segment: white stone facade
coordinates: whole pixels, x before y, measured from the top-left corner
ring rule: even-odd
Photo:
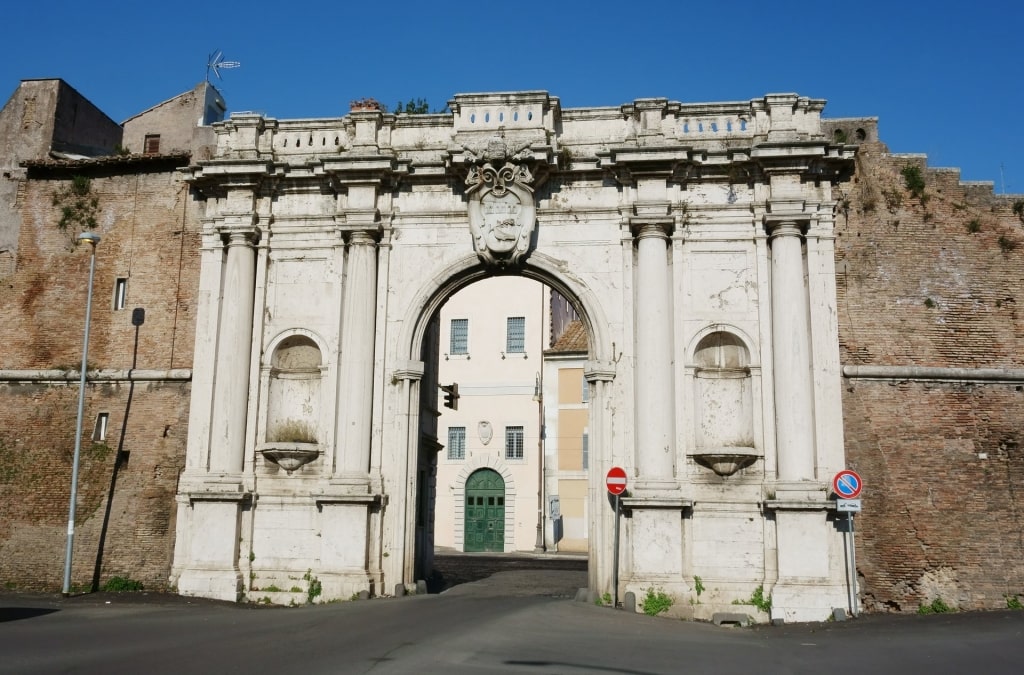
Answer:
[[[431,458],[436,451],[440,308],[456,291],[486,276],[516,274],[544,282],[573,302],[588,332],[590,588],[611,591],[613,514],[603,484],[609,467],[624,466],[629,476],[620,560],[620,593],[658,587],[677,597],[676,608],[701,618],[751,596],[758,587],[773,598],[772,617],[818,621],[846,603],[842,541],[829,516],[828,480],[844,466],[834,267],[832,182],[852,172],[854,148],[831,143],[820,122],[824,102],[784,93],[735,103],[689,104],[647,98],[616,107],[563,110],[546,92],[456,95],[451,114],[410,116],[358,109],[339,119],[278,120],[245,113],[217,125],[217,156],[193,168],[192,184],[206,210],[188,460],[181,478],[174,579],[181,593],[233,599],[347,598],[361,590],[384,596],[415,582],[428,567],[432,546],[423,524]]]

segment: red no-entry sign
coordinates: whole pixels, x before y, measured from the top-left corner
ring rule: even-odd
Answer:
[[[612,467],[609,471],[606,478],[606,485],[610,494],[615,495],[620,495],[625,491],[627,482],[627,475],[624,469],[620,467]]]

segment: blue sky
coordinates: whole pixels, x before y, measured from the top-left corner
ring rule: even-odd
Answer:
[[[231,111],[258,111],[277,118],[341,116],[352,99],[371,96],[392,107],[397,100],[424,97],[437,109],[458,92],[543,89],[561,98],[563,107],[613,105],[653,96],[686,102],[745,100],[780,91],[827,99],[826,117],[878,116],[881,137],[893,152],[926,153],[931,166],[960,167],[963,180],[989,180],[999,192],[1024,193],[1024,94],[1021,43],[1024,3],[1006,0],[912,2],[864,0],[856,3],[734,0],[730,2],[568,0],[564,2],[305,2],[147,2],[46,0],[5,7],[4,59],[0,60],[0,86],[5,100],[23,78],[61,77],[118,121],[190,88],[205,77],[207,56],[217,48],[242,68],[224,71],[220,87]]]

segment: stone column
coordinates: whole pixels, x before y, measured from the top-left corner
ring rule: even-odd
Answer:
[[[356,231],[349,235],[341,330],[341,353],[339,375],[339,407],[337,415],[335,477],[369,486],[369,471],[373,390],[374,351],[376,328],[377,251],[375,239],[369,231]]]
[[[802,234],[797,221],[784,220],[769,224],[771,252],[771,298],[777,457],[778,477],[780,481],[801,481],[814,479],[814,417],[811,366],[808,294],[804,280],[804,267],[801,242]]]
[[[674,468],[672,363],[670,283],[667,255],[667,247],[670,222],[648,222],[637,226],[636,237],[638,250],[635,323],[636,329],[636,457],[639,489],[670,489],[675,487]]]
[[[229,225],[219,229],[227,244],[227,250],[220,307],[219,328],[211,426],[212,430],[209,466],[211,472],[241,474],[243,466],[248,400],[254,301],[256,252],[254,246],[260,238],[259,229],[251,225]]]

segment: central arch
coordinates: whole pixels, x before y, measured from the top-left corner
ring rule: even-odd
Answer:
[[[436,359],[427,353],[428,333],[441,308],[454,294],[476,282],[494,276],[522,276],[542,283],[566,298],[576,311],[588,335],[588,348],[585,376],[593,388],[588,401],[590,416],[588,435],[589,469],[587,473],[587,501],[595,501],[602,496],[601,475],[611,464],[611,423],[601,412],[610,393],[607,386],[614,377],[613,343],[609,334],[609,322],[596,294],[579,279],[566,271],[564,262],[535,250],[520,266],[509,268],[488,267],[475,255],[466,255],[435,273],[422,285],[403,320],[397,343],[401,351],[398,360],[408,366],[395,372],[393,381],[406,380],[407,388],[403,393],[407,466],[410,477],[405,497],[406,511],[403,515],[403,540],[405,552],[401,576],[407,584],[430,572],[433,562],[433,548],[424,530],[430,507],[425,494],[433,473],[428,457],[437,447],[425,448],[419,433],[421,420],[434,415],[437,386]],[[605,533],[612,531],[611,515],[594,503],[589,505],[588,513],[601,515],[590,518],[588,566],[591,588],[610,574],[610,561],[600,561],[595,553],[605,547]]]

